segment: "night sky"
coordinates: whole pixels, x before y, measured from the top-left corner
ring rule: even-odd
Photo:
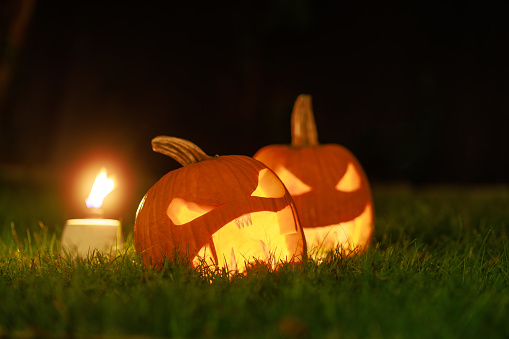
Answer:
[[[115,160],[142,192],[165,173],[181,166],[177,162],[151,150],[150,140],[157,135],[170,135],[192,140],[208,154],[242,154],[251,156],[264,145],[290,142],[290,115],[295,98],[303,92],[312,95],[319,142],[341,144],[355,153],[373,182],[448,183],[507,183],[509,179],[508,147],[509,143],[509,41],[508,6],[500,3],[429,1],[416,4],[394,2],[275,0],[271,1],[159,1],[143,2],[37,1],[26,34],[23,46],[17,56],[7,98],[0,108],[0,166],[13,166],[47,170],[62,178],[98,155]]]

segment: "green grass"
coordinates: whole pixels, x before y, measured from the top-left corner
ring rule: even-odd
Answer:
[[[372,247],[365,254],[346,258],[333,252],[321,263],[308,261],[298,266],[283,265],[277,272],[261,267],[247,274],[230,277],[222,272],[191,270],[180,263],[170,263],[159,272],[143,268],[133,249],[132,221],[123,221],[129,249],[112,261],[100,256],[71,262],[59,256],[59,241],[64,220],[58,197],[45,187],[37,188],[3,184],[0,191],[0,336],[37,337],[79,337],[268,338],[494,338],[509,337],[509,243],[508,239],[509,205],[509,188],[504,186],[487,188],[461,187],[446,188],[442,187],[413,189],[400,186],[374,186],[376,226]]]

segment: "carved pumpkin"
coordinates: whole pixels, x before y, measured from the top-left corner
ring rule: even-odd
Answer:
[[[274,171],[284,183],[294,200],[305,235],[309,254],[316,256],[339,246],[347,253],[355,249],[363,249],[368,245],[373,231],[373,206],[371,192],[367,177],[359,162],[351,152],[337,144],[319,144],[309,95],[300,95],[295,103],[292,115],[292,145],[270,145],[262,148],[254,156]]]
[[[142,255],[145,265],[160,267],[166,258],[173,259],[175,254],[181,254],[196,266],[204,260],[209,265],[243,273],[250,262],[261,261],[274,265],[280,261],[293,261],[302,259],[302,255],[306,253],[306,246],[303,234],[291,196],[276,175],[262,163],[250,157],[237,155],[209,157],[196,145],[186,140],[172,137],[160,136],[152,140],[153,150],[170,156],[184,166],[165,175],[148,191],[142,200],[136,214],[134,230],[136,251]]]

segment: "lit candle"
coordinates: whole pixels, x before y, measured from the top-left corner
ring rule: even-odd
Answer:
[[[92,217],[81,219],[71,219],[67,220],[63,231],[61,243],[62,254],[85,257],[94,253],[99,253],[111,255],[115,254],[117,250],[121,249],[123,240],[120,221],[113,219],[106,219],[102,218],[103,212],[101,208],[104,199],[114,188],[114,182],[112,178],[108,178],[104,168],[98,175],[94,183],[89,196],[86,201],[89,213]]]

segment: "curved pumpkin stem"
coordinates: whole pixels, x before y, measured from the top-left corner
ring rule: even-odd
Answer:
[[[291,145],[294,147],[319,146],[316,126],[311,103],[311,95],[302,94],[297,97],[294,105],[291,120]]]
[[[213,157],[209,156],[195,144],[187,140],[175,137],[163,136],[159,136],[152,139],[152,147],[153,151],[161,153],[174,159],[184,166],[211,158]]]

